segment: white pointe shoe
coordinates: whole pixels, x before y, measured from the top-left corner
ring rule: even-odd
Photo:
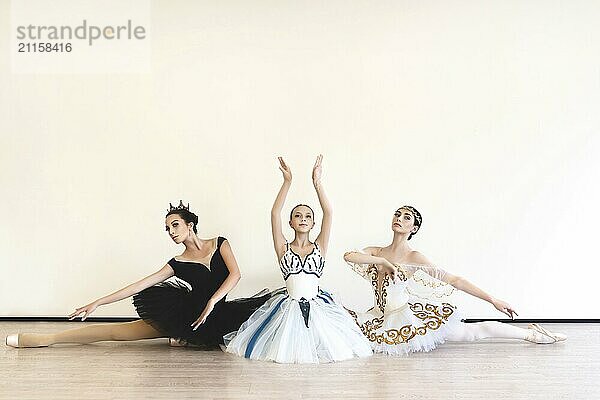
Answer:
[[[7,335],[5,341],[6,345],[11,347],[18,348],[19,346],[19,341],[18,339],[19,335],[17,334],[9,334],[11,335]]]
[[[567,335],[552,332],[548,330],[537,324],[530,324],[528,327],[531,332],[527,337],[526,340],[534,343],[541,344],[552,344],[560,341],[564,341],[567,339]]]

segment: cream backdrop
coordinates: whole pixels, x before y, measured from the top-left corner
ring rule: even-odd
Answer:
[[[169,202],[186,201],[199,216],[201,237],[224,236],[229,238],[244,275],[232,297],[282,285],[270,237],[269,211],[281,181],[275,156],[285,156],[295,177],[283,216],[298,201],[318,205],[309,179],[315,155],[324,153],[324,184],[336,211],[323,286],[337,293],[351,307],[366,308],[370,302],[370,287],[345,265],[341,255],[350,248],[389,243],[391,213],[402,204],[412,204],[422,212],[425,224],[411,243],[440,266],[465,277],[496,296],[512,303],[522,318],[600,318],[596,302],[590,300],[600,276],[597,259],[599,211],[600,46],[599,3],[595,1],[337,1],[321,2],[263,1],[152,1],[150,37],[152,50],[151,74],[12,74],[7,56],[0,58],[1,159],[0,306],[1,316],[59,316],[151,273],[181,251],[164,233],[164,215]],[[462,294],[458,301],[467,317],[503,317],[490,306]],[[129,299],[97,310],[96,316],[135,316]],[[0,4],[3,55],[8,53],[9,2]]]

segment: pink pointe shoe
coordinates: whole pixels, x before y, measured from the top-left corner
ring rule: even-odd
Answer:
[[[548,330],[537,324],[530,324],[528,327],[530,331],[529,335],[527,336],[526,340],[538,344],[551,344],[566,340],[567,336],[563,334],[557,333],[552,332]]]

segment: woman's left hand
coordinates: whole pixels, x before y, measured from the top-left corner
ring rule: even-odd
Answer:
[[[518,314],[513,308],[513,307],[506,302],[505,302],[501,300],[495,299],[491,302],[497,310],[507,315],[508,316],[512,319],[514,319],[513,313],[514,314],[518,316]]]
[[[204,310],[203,311],[199,317],[195,322],[191,324],[192,329],[194,330],[198,329],[199,326],[204,323],[209,315],[213,310],[215,305],[215,303],[211,298],[207,303]]]

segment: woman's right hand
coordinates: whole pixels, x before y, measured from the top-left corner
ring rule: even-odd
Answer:
[[[280,165],[279,169],[281,170],[283,175],[284,181],[289,182],[291,182],[292,178],[291,170],[290,169],[284,161],[282,157],[278,157],[278,158]]]
[[[98,306],[97,302],[93,302],[85,306],[78,308],[72,313],[69,316],[69,320],[72,320],[79,316],[79,315],[83,313],[81,320],[84,321],[87,317],[89,315],[93,312],[95,311]]]
[[[514,319],[513,313],[514,314],[518,316],[518,314],[510,304],[504,301],[497,299],[492,299],[491,302],[497,310],[505,314],[512,319]]]
[[[397,283],[399,276],[397,268],[390,262],[386,259],[382,258],[383,261],[380,265],[379,263],[380,269],[384,274],[388,276],[393,283]]]

